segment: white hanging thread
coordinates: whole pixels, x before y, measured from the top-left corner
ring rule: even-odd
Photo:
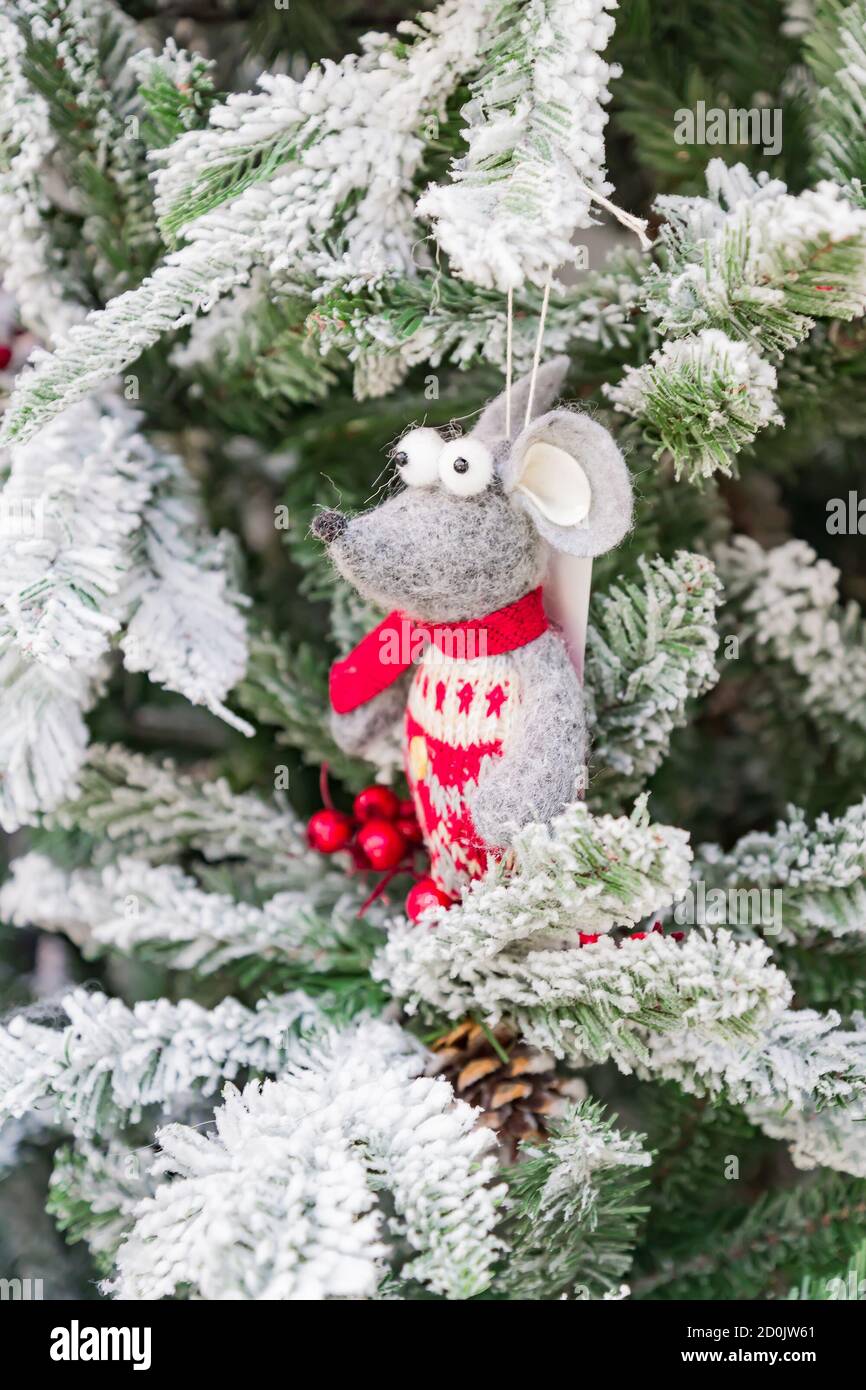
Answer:
[[[578,186],[586,193],[590,200],[595,202],[612,214],[620,223],[635,233],[638,237],[643,250],[651,249],[652,243],[646,234],[647,221],[622,210],[603,195],[594,190],[582,181],[578,181]]]
[[[506,438],[511,439],[511,396],[513,361],[513,289],[509,287],[507,294],[506,354],[506,379],[505,400]]]
[[[535,348],[524,425],[524,429],[530,421],[537,376],[541,355],[545,322],[549,299],[552,276],[552,266],[548,271],[545,284]]]

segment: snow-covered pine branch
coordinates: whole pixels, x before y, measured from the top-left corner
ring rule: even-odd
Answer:
[[[446,100],[463,75],[474,67],[489,0],[447,0],[436,10],[401,26],[401,39],[370,35],[363,53],[312,67],[300,83],[285,75],[263,74],[258,94],[236,94],[212,108],[207,129],[187,131],[160,153],[155,202],[165,236],[185,239],[139,287],[120,296],[60,339],[54,354],[36,353],[21,378],[4,423],[4,441],[28,438],[58,411],[116,374],[164,334],[182,326],[248,280],[256,264],[291,285],[306,277],[331,283],[412,270],[419,233],[414,210],[415,188],[433,121],[442,117]]]
[[[52,422],[36,441],[12,449],[10,473],[0,496],[4,520],[0,559],[0,658],[10,699],[1,747],[3,773],[0,821],[10,831],[72,794],[87,742],[83,716],[95,702],[106,674],[106,659],[118,639],[128,668],[142,671],[249,733],[251,729],[225,708],[224,697],[243,674],[246,661],[245,628],[221,541],[209,535],[181,461],[153,447],[139,431],[139,416],[114,396],[80,403]]]
[[[643,1135],[618,1131],[597,1102],[586,1100],[552,1123],[544,1146],[522,1145],[521,1160],[509,1174],[509,1203],[502,1234],[509,1250],[496,1284],[497,1292],[519,1299],[550,1300],[563,1297],[602,1298],[617,1293],[630,1268],[642,1207],[637,1203],[644,1183],[640,1171],[649,1167],[652,1155],[642,1147]]]
[[[715,845],[700,845],[692,875],[711,887],[780,892],[782,909],[774,915],[774,941],[813,944],[817,933],[825,932],[836,938],[866,935],[866,800],[850,808],[838,819],[822,813],[812,825],[802,810],[791,806],[787,821],[779,821],[772,832],[753,832],[740,838],[728,852]]]
[[[138,80],[140,98],[147,113],[144,133],[148,146],[158,148],[166,145],[182,133],[205,124],[210,107],[217,98],[213,75],[215,62],[199,53],[180,48],[170,36],[159,53],[145,49],[133,56],[132,66]]]
[[[714,938],[694,930],[683,943],[651,933],[639,940],[606,936],[581,947],[578,936],[609,933],[616,926],[633,926],[679,899],[687,888],[690,853],[685,832],[650,823],[641,799],[632,817],[591,816],[582,802],[573,805],[548,828],[532,824],[514,838],[514,868],[498,863],[469,887],[461,903],[423,920],[430,931],[395,922],[372,968],[410,1011],[434,1009],[456,1018],[473,1011],[492,1022],[509,1021],[533,1044],[559,1057],[613,1059],[629,1069],[644,1052],[643,1033],[692,1028],[709,1037],[746,1035],[788,1002],[792,990],[781,972],[768,963],[769,950],[757,941],[736,943],[728,932]]]
[[[275,798],[270,802],[251,793],[235,793],[224,777],[214,779],[180,771],[171,760],[155,761],[118,745],[91,744],[82,766],[77,795],[45,818],[46,825],[87,832],[94,840],[94,866],[123,853],[158,864],[192,848],[212,862],[225,858],[242,858],[247,865],[289,888],[293,874],[305,882],[324,873],[321,857],[309,848],[304,822],[286,805]]]
[[[34,1109],[44,1111],[75,1134],[88,1135],[138,1120],[146,1106],[157,1106],[164,1110],[185,1102],[191,1093],[211,1094],[227,1080],[247,1071],[277,1073],[298,1044],[299,1031],[316,1026],[321,1019],[313,1003],[302,993],[271,997],[250,1010],[228,997],[210,1011],[187,999],[174,1004],[167,1000],[141,1001],[128,1008],[121,1000],[78,989],[59,1000],[59,1014],[14,1014],[0,1030],[0,1114],[14,1118]]]
[[[355,396],[382,394],[413,367],[423,363],[435,368],[446,359],[462,369],[486,361],[504,370],[506,359],[506,298],[497,290],[483,290],[437,270],[408,277],[389,276],[348,290],[338,285],[322,296],[308,322],[323,347],[343,351],[356,368]],[[605,351],[626,349],[637,329],[634,308],[644,266],[639,254],[630,247],[615,249],[600,270],[582,276],[578,285],[551,294],[545,322],[544,345],[545,354],[563,353],[582,343]],[[513,338],[514,371],[523,372],[530,369],[537,335],[542,295],[528,285],[514,299]],[[381,362],[384,356],[388,367],[378,380],[372,364]]]
[[[79,1138],[74,1145],[64,1144],[57,1150],[51,1175],[46,1208],[69,1243],[85,1240],[99,1273],[105,1277],[111,1272],[119,1245],[132,1225],[133,1213],[142,1200],[153,1193],[157,1184],[149,1172],[154,1153],[149,1147],[133,1149],[123,1140],[113,1136],[106,1141]]]
[[[862,316],[866,308],[866,210],[851,205],[841,188],[828,181],[795,195],[788,192],[784,183],[765,174],[753,177],[742,164],[730,167],[717,158],[707,165],[707,196],[699,199],[663,194],[655,204],[664,217],[658,243],[659,262],[648,271],[645,292],[647,308],[664,333],[679,336],[714,329],[777,358],[797,345],[812,330],[815,316],[848,319]]]
[[[475,1111],[455,1097],[447,1081],[421,1076],[427,1058],[397,1026],[365,1021],[347,1030],[322,1035],[275,1080],[227,1088],[213,1136],[176,1124],[160,1131],[157,1171],[174,1175],[138,1207],[133,1230],[118,1252],[118,1276],[109,1289],[119,1298],[151,1300],[169,1296],[182,1287],[205,1299],[309,1299],[374,1297],[391,1261],[400,1261],[399,1276],[421,1283],[440,1296],[465,1300],[488,1287],[499,1246],[493,1232],[503,1188],[491,1186],[495,1168],[492,1133],[474,1127]],[[387,1192],[393,1214],[389,1217],[376,1206],[376,1193]]]
[[[143,110],[132,60],[141,44],[138,26],[113,0],[19,0],[7,9],[23,42],[28,89],[42,97],[58,145],[53,166],[40,168],[41,187],[51,187],[52,176],[68,188],[56,198],[62,213],[70,204],[83,219],[82,232],[90,253],[86,273],[104,297],[120,292],[136,281],[156,254],[158,243],[152,194],[139,127]]]
[[[4,718],[0,723],[0,826],[8,832],[35,822],[41,810],[55,806],[73,793],[90,738],[85,717],[103,691],[107,672],[102,662],[95,671],[57,671],[29,660],[0,633],[0,685],[3,691]]]
[[[240,608],[245,602],[234,585],[232,547],[228,532],[215,536],[207,530],[197,492],[181,461],[170,455],[162,455],[166,476],[143,512],[136,561],[124,596],[130,613],[120,644],[126,670],[145,672],[151,680],[207,709],[243,733],[252,735],[253,727],[226,707],[224,699],[245,673],[247,657],[246,623]]]
[[[817,87],[813,100],[812,140],[817,173],[842,183],[847,195],[861,207],[866,206],[866,167],[863,150],[863,129],[866,122],[866,92],[863,85],[866,68],[866,5],[860,0],[823,0],[804,37],[804,53]]]
[[[58,240],[52,218],[56,216],[43,185],[43,175],[55,156],[56,144],[45,99],[32,88],[25,75],[26,43],[10,15],[0,15],[0,140],[5,154],[0,171],[0,212],[5,232],[0,253],[5,288],[15,296],[19,314],[28,328],[48,341],[61,336],[85,315],[83,286],[76,286],[76,276]]]
[[[616,409],[641,421],[655,446],[656,459],[669,451],[679,477],[684,472],[696,482],[718,471],[730,476],[734,458],[765,426],[784,423],[776,400],[777,370],[746,342],[733,340],[719,329],[706,328],[694,334],[666,341],[642,367],[627,367],[620,382],[603,388]]]
[[[749,1118],[771,1137],[788,1142],[794,1162],[801,1168],[826,1167],[866,1177],[866,1151],[863,1144],[863,1127],[866,1122],[866,1021],[856,1016],[850,1028],[841,1028],[839,1014],[801,1010],[783,1010],[752,1040],[709,1042],[693,1029],[652,1039],[649,1059],[637,1069],[644,1076],[669,1078],[688,1092],[713,1097],[724,1096],[744,1109]]]
[[[707,197],[660,196],[655,205],[664,218],[657,243],[657,262],[647,270],[643,294],[648,315],[668,338],[641,367],[628,367],[621,381],[603,388],[617,410],[641,420],[656,448],[656,458],[669,451],[677,471],[697,481],[718,471],[730,474],[736,454],[768,425],[784,423],[776,402],[777,372],[768,357],[780,358],[807,337],[817,316],[852,319],[866,312],[866,210],[853,205],[839,186],[827,182],[793,196],[780,180],[752,176],[745,167],[711,159],[707,167]]]
[[[483,287],[507,291],[528,282],[543,286],[550,270],[575,259],[574,230],[591,225],[592,192],[608,196],[614,188],[606,179],[604,132],[609,81],[620,72],[601,56],[614,31],[613,0],[507,0],[498,6],[482,37],[480,69],[470,84],[471,100],[463,111],[467,152],[452,164],[452,183],[431,186],[419,201],[418,212],[433,222],[437,239],[457,274]]]
[[[773,698],[779,708],[795,710],[811,719],[829,744],[837,746],[843,755],[862,759],[866,742],[866,636],[862,612],[853,601],[843,608],[839,600],[839,573],[829,561],[817,557],[813,549],[803,541],[793,540],[766,551],[750,537],[736,536],[731,544],[719,545],[713,554],[725,587],[726,599],[721,626],[741,640],[740,659],[752,658],[773,687]]]
[[[715,614],[721,588],[712,563],[704,557],[681,550],[671,560],[639,558],[640,580],[616,583],[607,593],[594,596],[588,631],[585,682],[589,726],[593,734],[593,760],[615,774],[612,785],[606,780],[601,794],[605,803],[631,801],[647,779],[657,770],[666,755],[673,730],[685,723],[687,702],[707,692],[719,678],[713,660],[718,642]]]
[[[370,955],[370,936],[384,909],[374,903],[362,924],[355,915],[370,886],[348,883],[344,875],[312,864],[297,863],[296,887],[277,892],[262,905],[237,900],[225,892],[208,892],[176,865],[150,863],[126,855],[99,870],[86,868],[63,871],[41,854],[33,852],[14,861],[11,875],[0,891],[0,911],[16,925],[32,925],[69,935],[89,956],[111,949],[128,953],[139,951],[175,968],[209,974],[234,962],[269,962],[275,967],[321,974],[339,966],[344,972],[357,971]]]

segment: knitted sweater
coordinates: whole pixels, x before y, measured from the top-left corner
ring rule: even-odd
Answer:
[[[416,810],[430,854],[432,875],[445,891],[454,894],[485,870],[488,853],[497,851],[478,837],[466,800],[467,790],[476,785],[483,767],[502,756],[511,735],[522,696],[516,661],[507,653],[492,657],[452,660],[432,645],[423,656],[411,686],[406,715],[404,739],[406,771]]]

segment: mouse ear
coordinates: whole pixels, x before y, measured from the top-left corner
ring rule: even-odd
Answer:
[[[569,368],[569,360],[565,355],[553,358],[538,369],[535,386],[532,396],[532,419],[549,410],[559,394]],[[495,443],[508,437],[506,433],[506,394],[504,391],[486,406],[471,432],[473,437],[487,444]],[[511,438],[523,429],[530,392],[532,372],[516,380],[511,389]]]
[[[529,514],[541,535],[559,552],[580,557],[594,557],[616,546],[630,529],[632,518],[632,488],[628,468],[622,455],[609,432],[587,415],[560,409],[535,420],[519,435],[500,471],[503,487],[514,503]]]

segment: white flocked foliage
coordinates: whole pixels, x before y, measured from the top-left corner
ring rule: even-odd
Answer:
[[[468,153],[456,162],[451,183],[431,187],[419,202],[419,211],[432,220],[438,242],[459,274],[481,286],[506,290],[530,282],[543,285],[549,271],[576,257],[571,234],[592,224],[590,190],[608,196],[613,190],[605,175],[604,106],[611,99],[607,83],[620,72],[601,56],[614,30],[614,0],[531,0],[530,4],[504,3],[483,37],[480,71],[471,84],[471,101],[463,112]]]
[[[778,678],[786,699],[796,700],[797,708],[812,718],[830,741],[861,757],[866,735],[866,648],[862,610],[855,602],[840,603],[838,570],[802,540],[792,540],[766,551],[751,537],[737,536],[731,543],[717,547],[714,557],[726,587],[726,625],[742,642],[742,652]]]
[[[710,1038],[755,1028],[789,1002],[791,989],[784,975],[768,961],[769,950],[758,941],[735,942],[725,931],[714,937],[694,930],[683,943],[651,932],[645,939],[616,941],[610,934],[614,927],[632,927],[681,898],[688,885],[690,851],[684,831],[650,823],[642,804],[631,817],[593,816],[578,802],[548,827],[532,825],[515,837],[516,868],[497,863],[469,887],[461,903],[429,917],[431,929],[422,934],[408,924],[395,922],[373,968],[410,1011],[433,1008],[455,1017],[475,1011],[493,1023],[506,1018],[537,1046],[562,1057],[605,1059],[612,1056],[627,1070],[645,1053],[644,1030],[666,1032],[689,1027]],[[581,947],[579,934],[601,934],[599,940]]]
[[[228,997],[210,1011],[190,1000],[141,1001],[129,1008],[120,1000],[80,988],[60,998],[57,1009],[31,1017],[26,1011],[11,1017],[0,1030],[0,1115],[4,1120],[21,1117],[33,1109],[83,1137],[114,1125],[137,1120],[148,1105],[166,1109],[188,1098],[192,1092],[210,1094],[244,1068],[273,1073],[283,1066],[302,1031],[319,1023],[317,1007],[302,993],[274,996],[250,1010]]]
[[[176,1124],[161,1130],[157,1170],[174,1175],[139,1206],[132,1232],[118,1254],[118,1276],[110,1291],[124,1299],[157,1299],[184,1287],[202,1299],[308,1300],[373,1297],[386,1272],[391,1241],[398,1237],[412,1252],[399,1274],[449,1298],[468,1298],[486,1288],[499,1247],[492,1233],[503,1188],[491,1185],[495,1166],[491,1132],[475,1127],[475,1111],[455,1097],[446,1080],[421,1076],[426,1057],[397,1026],[364,1020],[346,1031],[326,1034],[276,1080],[227,1088],[211,1135]],[[395,1215],[388,1222],[375,1206],[379,1191],[388,1191]]]
[[[55,155],[55,140],[45,99],[35,91],[25,75],[25,42],[10,15],[0,15],[0,136],[5,154],[0,174],[0,212],[4,233],[0,253],[4,287],[15,295],[21,317],[31,330],[50,340],[55,333],[60,334],[82,319],[85,311],[74,292],[70,293],[70,271],[50,231],[50,205],[43,186],[42,173]]]
[[[730,459],[764,427],[784,422],[776,401],[777,376],[775,368],[747,343],[736,341],[717,328],[706,328],[692,335],[670,340],[652,354],[648,362],[639,368],[627,367],[621,382],[603,389],[617,410],[637,418],[643,418],[663,429],[667,418],[680,412],[689,420],[691,467],[695,477],[711,476],[716,470],[729,474],[732,470]]]
[[[263,74],[257,94],[236,93],[214,109],[207,129],[185,133],[163,152],[156,180],[156,208],[165,236],[184,240],[139,287],[122,294],[63,337],[53,354],[36,354],[16,393],[17,404],[6,423],[6,439],[27,437],[55,412],[113,376],[165,333],[187,323],[233,289],[247,283],[257,264],[290,282],[309,275],[328,283],[412,268],[419,232],[411,184],[426,152],[425,129],[443,115],[448,94],[475,64],[489,0],[447,0],[436,10],[401,26],[401,46],[384,36],[372,35],[363,53],[313,67],[300,82],[282,74]]]
[[[138,415],[111,395],[81,402],[56,419],[31,442],[11,449],[9,475],[0,495],[0,510],[5,520],[0,539],[0,656],[9,698],[0,745],[3,772],[0,823],[9,831],[73,793],[87,743],[83,718],[99,694],[112,648],[118,640],[129,669],[146,671],[154,679],[251,732],[227,710],[222,700],[245,671],[246,631],[222,541],[208,534],[181,461],[153,447],[140,432]]]
[[[700,846],[694,867],[694,876],[709,885],[735,889],[740,885],[749,885],[751,890],[777,892],[782,906],[774,921],[774,942],[813,942],[822,931],[837,937],[863,937],[866,932],[866,800],[853,806],[837,819],[823,813],[812,825],[801,809],[790,807],[786,821],[779,821],[773,831],[752,832],[742,837],[727,851],[714,844]]]
[[[369,889],[346,883],[345,877],[320,873],[316,864],[298,874],[297,887],[276,893],[261,905],[236,900],[226,893],[206,891],[176,864],[154,864],[126,855],[98,870],[85,868],[64,872],[36,851],[14,861],[13,873],[0,890],[0,904],[9,921],[66,933],[91,955],[109,948],[123,951],[150,950],[175,968],[210,973],[236,960],[251,958],[289,964],[323,962],[330,951],[337,953],[358,934],[357,910]],[[383,909],[373,904],[369,920],[378,921]]]

